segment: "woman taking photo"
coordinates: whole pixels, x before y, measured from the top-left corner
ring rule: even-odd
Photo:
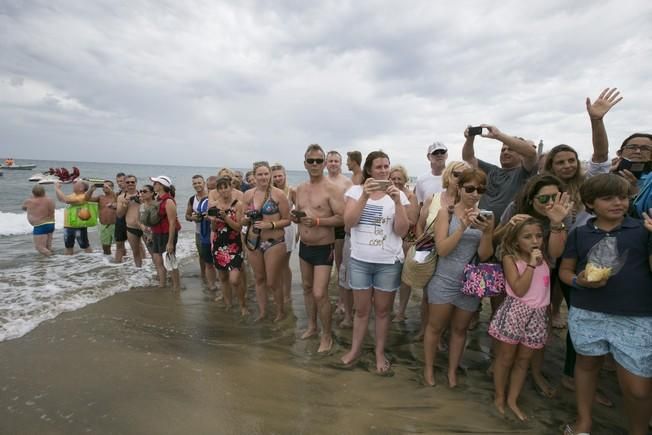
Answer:
[[[435,242],[439,257],[434,275],[427,285],[429,308],[429,317],[424,339],[424,380],[427,385],[435,386],[434,367],[436,353],[442,334],[447,327],[450,329],[449,350],[448,383],[451,388],[457,386],[457,369],[461,360],[469,324],[482,299],[463,294],[461,290],[463,283],[464,268],[476,255],[481,262],[489,259],[493,255],[492,235],[494,220],[492,215],[480,215],[477,205],[482,195],[486,190],[486,174],[480,169],[465,169],[458,178],[459,187],[455,205],[452,210],[441,208],[435,221]]]
[[[248,259],[254,271],[255,279],[256,296],[259,309],[257,321],[261,320],[266,316],[267,296],[267,287],[273,292],[276,309],[275,323],[285,318],[283,289],[281,281],[286,253],[284,228],[290,224],[289,213],[290,209],[288,199],[283,191],[272,186],[270,165],[265,161],[254,163],[253,170],[256,186],[244,193],[245,216],[242,223],[247,226],[245,238],[245,244],[248,250]]]
[[[383,151],[374,151],[368,155],[363,167],[363,185],[352,186],[345,194],[346,202],[344,217],[345,226],[351,230],[351,252],[349,266],[349,285],[353,292],[354,303],[356,310],[354,317],[351,350],[340,359],[345,365],[350,366],[360,357],[362,344],[367,331],[372,302],[375,313],[375,347],[376,373],[382,375],[391,374],[391,364],[385,355],[385,346],[395,294],[399,287],[404,254],[401,240],[407,233],[409,228],[408,209],[410,204],[405,194],[389,181],[390,167],[389,157]]]

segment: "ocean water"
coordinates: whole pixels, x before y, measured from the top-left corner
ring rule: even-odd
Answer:
[[[180,233],[177,253],[182,265],[193,260],[196,254],[194,248],[194,227],[183,219],[187,197],[193,194],[191,179],[194,174],[207,176],[215,174],[217,169],[213,167],[199,167],[94,163],[88,162],[21,160],[19,164],[37,164],[33,171],[5,171],[0,180],[0,341],[17,338],[32,330],[41,322],[55,317],[62,312],[78,309],[119,292],[127,291],[131,288],[155,284],[155,270],[148,257],[141,270],[135,269],[130,257],[122,264],[113,264],[102,254],[97,229],[89,228],[89,238],[95,253],[90,254],[80,253],[70,256],[63,256],[63,203],[58,202],[55,214],[56,222],[53,244],[55,255],[48,258],[42,257],[34,250],[32,242],[32,230],[21,207],[24,200],[30,196],[33,184],[27,180],[34,173],[45,171],[51,167],[78,167],[82,177],[114,179],[116,173],[121,172],[136,175],[140,185],[149,183],[149,176],[166,175],[171,177],[176,187],[179,209],[178,214],[183,227]],[[306,179],[305,171],[288,171],[288,180],[291,185],[298,184]],[[55,199],[53,186],[47,185],[46,192]],[[71,185],[64,185],[63,192],[71,192]]]

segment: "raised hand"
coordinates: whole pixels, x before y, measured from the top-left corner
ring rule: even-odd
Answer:
[[[479,126],[486,128],[487,128],[487,133],[482,133],[481,136],[484,137],[494,139],[498,139],[501,133],[501,132],[497,127],[490,125],[486,124],[482,124]]]
[[[652,209],[651,209],[647,211],[649,212],[647,213],[643,212],[642,214],[644,219],[644,223],[643,221],[645,227],[648,231],[652,232],[652,218],[651,213],[652,215]]]
[[[586,105],[587,111],[591,119],[596,120],[601,120],[611,108],[624,98],[620,96],[620,92],[615,88],[605,88],[596,100],[592,103],[589,97],[586,98]]]
[[[527,214],[517,214],[513,216],[512,216],[508,222],[509,224],[513,226],[527,219],[531,218],[531,216]]]
[[[386,191],[386,192],[392,199],[396,204],[400,203],[400,189],[393,185],[390,185]]]
[[[549,202],[546,206],[545,213],[548,218],[552,224],[561,224],[568,215],[572,209],[574,204],[570,199],[570,196],[565,192],[560,192],[556,195],[554,200]]]

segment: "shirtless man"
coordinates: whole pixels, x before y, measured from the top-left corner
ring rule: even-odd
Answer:
[[[116,243],[116,249],[114,261],[117,263],[121,263],[123,258],[126,253],[125,242],[127,239],[126,223],[124,217],[117,216],[116,218],[114,234],[114,239]],[[117,196],[120,196],[125,190],[125,182],[126,174],[122,172],[116,173],[116,183],[118,187],[118,192]]]
[[[305,156],[304,166],[309,173],[309,181],[303,183],[297,187],[296,200],[296,209],[292,216],[293,221],[299,224],[300,244],[299,250],[300,264],[308,322],[308,327],[301,338],[305,339],[318,334],[317,319],[318,313],[322,326],[322,333],[318,352],[327,352],[332,348],[333,342],[331,327],[332,313],[328,293],[328,286],[333,260],[333,253],[335,237],[333,227],[343,226],[344,197],[342,188],[326,179],[323,174],[325,163],[325,153],[319,145],[313,144],[308,147]]]
[[[143,232],[140,226],[139,213],[140,215],[140,200],[137,188],[137,178],[133,175],[127,175],[125,178],[125,190],[122,194],[118,195],[117,202],[117,216],[125,218],[126,223],[127,239],[131,248],[136,267],[141,267],[144,254],[142,247],[142,240]]]
[[[103,195],[92,196],[97,186],[92,185],[86,193],[86,201],[91,202],[97,202],[99,210],[100,231],[100,239],[102,246],[104,255],[111,255],[111,245],[114,238],[116,217],[117,201],[117,195],[113,192],[114,185],[112,181],[106,180],[103,184],[102,189]]]
[[[361,167],[362,159],[361,152],[357,151],[351,151],[347,153],[347,167],[353,174],[351,178],[352,184],[357,185],[362,184],[363,180],[363,175]]]
[[[186,207],[185,216],[186,221],[195,223],[195,245],[197,250],[199,262],[201,279],[203,284],[209,286],[206,274],[206,263],[203,256],[201,254],[201,242],[200,237],[202,217],[201,213],[199,213],[199,205],[203,199],[207,197],[208,193],[206,189],[206,184],[202,175],[196,175],[192,176],[192,186],[195,192],[189,199]]]
[[[24,201],[22,207],[27,213],[27,218],[29,222],[33,227],[33,238],[35,249],[40,253],[46,256],[52,255],[52,239],[55,226],[55,215],[54,217],[55,204],[53,200],[47,196],[42,185],[36,184],[32,190],[32,196]]]

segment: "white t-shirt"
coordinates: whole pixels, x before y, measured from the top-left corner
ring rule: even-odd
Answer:
[[[416,197],[419,204],[423,203],[430,196],[435,193],[443,191],[442,182],[442,175],[433,175],[430,171],[418,178],[416,183],[415,190]]]
[[[351,228],[351,257],[357,260],[370,263],[393,264],[397,261],[403,262],[404,256],[401,237],[393,231],[395,211],[395,204],[389,195],[384,195],[381,199],[377,200],[368,199],[360,217],[358,224]],[[356,201],[362,196],[363,188],[359,185],[354,185],[346,191],[345,198],[351,198]],[[400,201],[403,206],[409,205],[409,201],[404,193],[400,191]]]

